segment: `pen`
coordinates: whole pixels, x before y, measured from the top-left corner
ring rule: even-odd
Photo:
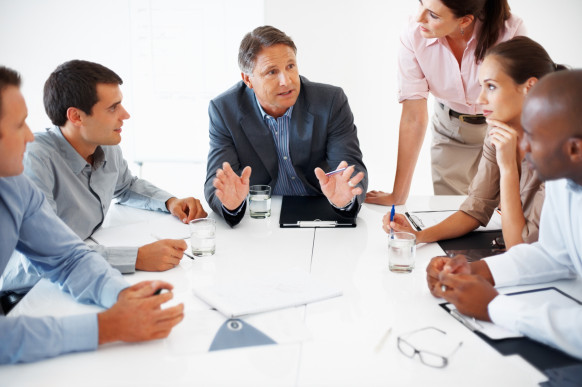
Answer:
[[[193,256],[185,251],[184,250],[183,254],[193,260],[195,260],[194,256]],[[159,241],[160,240],[162,239],[157,236],[153,234],[151,234],[152,237]]]
[[[344,171],[345,170],[351,167],[353,167],[356,165],[352,165],[350,166],[338,169],[325,173],[326,176],[331,176]]]
[[[386,332],[382,337],[378,343],[375,348],[375,352],[377,353],[380,352],[384,344],[389,336],[391,332],[392,328],[390,328],[392,327],[388,328]]]
[[[417,231],[421,231],[424,226],[421,219],[414,215],[407,212],[405,212],[405,214],[411,224]]]
[[[477,330],[476,326],[473,325],[468,321],[455,309],[451,310],[450,309],[450,314],[456,319],[460,322],[466,327],[472,331],[476,331]]]
[[[390,222],[393,222],[395,213],[395,208],[393,203],[390,214]],[[391,226],[390,231],[391,235],[393,235],[393,230]]]

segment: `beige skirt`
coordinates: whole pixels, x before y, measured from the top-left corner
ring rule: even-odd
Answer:
[[[449,115],[449,107],[436,102],[434,114],[431,121],[432,133],[431,158],[433,187],[435,195],[466,195],[470,184],[476,173],[482,152],[483,144],[487,129],[487,124],[469,124]]]

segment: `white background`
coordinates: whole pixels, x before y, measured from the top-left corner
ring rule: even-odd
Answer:
[[[355,0],[244,0],[170,0],[50,0],[0,0],[0,63],[18,70],[24,78],[23,90],[29,109],[28,123],[33,131],[39,131],[50,125],[42,104],[42,88],[45,80],[58,64],[71,59],[84,59],[98,62],[111,68],[123,78],[124,105],[133,116],[125,123],[122,145],[124,153],[134,172],[178,196],[193,195],[202,199],[208,141],[207,101],[241,79],[237,64],[238,45],[244,34],[259,25],[270,24],[280,28],[294,39],[297,46],[300,73],[315,81],[341,86],[346,92],[354,114],[365,162],[369,170],[370,189],[391,190],[394,179],[400,106],[396,99],[396,56],[399,33],[409,14],[415,14],[418,1]],[[510,0],[512,11],[524,19],[530,37],[542,44],[556,62],[582,68],[582,34],[579,29],[582,0]],[[428,145],[431,137],[428,133],[416,170],[410,194],[432,194]],[[135,161],[144,161],[141,170]]]

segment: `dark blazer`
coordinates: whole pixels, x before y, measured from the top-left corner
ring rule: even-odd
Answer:
[[[301,76],[301,86],[299,95],[292,112],[289,131],[289,149],[292,162],[296,172],[310,195],[323,195],[314,171],[317,166],[325,171],[334,170],[343,159],[350,165],[355,164],[355,170],[366,172],[366,177],[358,184],[363,191],[350,213],[356,214],[364,201],[367,188],[367,171],[363,161],[353,117],[346,95],[341,88],[329,85],[312,82]],[[245,166],[252,167],[250,185],[267,184],[274,188],[278,177],[278,156],[272,133],[263,119],[253,90],[248,88],[242,81],[211,101],[209,105],[210,126],[209,131],[210,141],[205,188],[205,198],[214,212],[220,213],[231,226],[238,224],[244,215],[245,207],[234,217],[223,211],[220,200],[216,197],[213,182],[217,169],[221,167],[224,161],[229,162],[235,172],[240,175]]]

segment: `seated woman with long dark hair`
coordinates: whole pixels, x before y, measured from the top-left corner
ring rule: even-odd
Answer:
[[[458,237],[488,223],[496,207],[500,207],[501,213],[503,237],[507,248],[523,242],[531,243],[537,240],[540,215],[544,197],[544,184],[539,180],[536,172],[529,166],[519,145],[523,132],[521,124],[521,114],[524,98],[533,85],[544,75],[566,68],[564,66],[555,64],[543,47],[527,37],[519,36],[489,49],[479,70],[479,82],[482,88],[478,101],[483,108],[489,127],[477,173],[469,188],[468,196],[459,210],[438,224],[420,231],[414,230],[402,214],[396,214],[391,223],[389,214],[383,218],[383,226],[386,232],[395,231],[406,231],[416,234],[417,243],[431,242]]]

